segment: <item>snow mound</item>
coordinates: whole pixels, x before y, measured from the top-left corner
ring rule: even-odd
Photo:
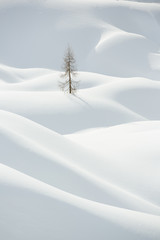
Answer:
[[[86,131],[70,135],[67,135],[68,138],[88,148],[92,151],[97,152],[100,156],[104,156],[107,160],[107,175],[113,182],[126,189],[132,189],[132,191],[137,193],[142,196],[146,199],[149,199],[159,205],[159,176],[160,161],[159,163],[160,153],[159,149],[160,131],[160,121],[147,121],[145,122],[136,122],[132,123],[108,128],[96,129]]]
[[[125,1],[118,1],[114,0],[108,1],[68,1],[64,0],[60,1],[26,1],[15,1],[15,4],[7,0],[9,6],[3,7],[6,1],[1,1],[0,14],[0,27],[1,31],[0,46],[0,61],[4,64],[22,68],[37,67],[49,68],[58,70],[61,68],[64,51],[68,43],[72,46],[75,53],[79,70],[99,73],[122,77],[138,77],[136,76],[146,77],[150,76],[153,79],[159,79],[159,69],[154,61],[150,56],[159,54],[160,38],[159,34],[160,28],[160,5],[155,3],[144,3]]]
[[[160,84],[159,80],[160,70],[160,4],[156,0],[151,3],[147,0],[140,1],[102,0],[50,0],[46,1],[38,0],[1,0],[0,5],[0,28],[1,32],[0,45],[0,174],[0,231],[2,240],[59,240],[90,240],[115,240],[119,239],[128,240],[160,240],[160,185],[160,111],[159,107],[160,97]],[[61,69],[64,53],[67,43],[72,47],[77,61],[78,71],[76,79],[81,81],[76,96],[60,92],[58,85],[62,74]]]
[[[101,239],[106,239],[107,235],[112,239],[116,239],[118,235],[127,239],[129,235],[133,239],[137,239],[138,235],[143,239],[158,239],[159,235],[160,211],[158,191],[159,174],[157,170],[159,167],[158,163],[159,155],[158,148],[154,147],[155,161],[157,165],[151,165],[149,158],[140,162],[141,158],[146,159],[140,153],[138,143],[135,149],[137,151],[136,159],[128,157],[132,149],[127,148],[126,155],[122,155],[124,145],[130,138],[130,145],[135,144],[135,140],[132,135],[134,126],[130,125],[126,126],[130,130],[130,135],[127,128],[127,136],[124,141],[117,138],[115,145],[117,149],[117,154],[121,159],[121,163],[118,163],[113,151],[111,151],[112,142],[117,136],[112,137],[114,133],[125,131],[125,124],[116,131],[117,127],[101,131],[95,134],[97,139],[105,140],[110,149],[106,155],[102,150],[104,145],[97,144],[97,153],[95,150],[91,151],[86,139],[95,139],[92,135],[85,133],[83,140],[86,141],[85,147],[71,136],[72,141],[66,139],[66,137],[60,135],[29,120],[11,113],[0,111],[1,121],[0,128],[1,135],[0,140],[2,148],[1,152],[0,179],[0,187],[2,195],[1,202],[1,218],[6,220],[1,222],[1,233],[3,238],[8,239],[13,236],[20,240],[24,234],[26,238],[34,239],[35,236],[42,240],[46,235],[50,240],[54,237],[65,239],[67,235],[73,240],[77,235],[80,240],[83,236],[78,234],[79,226],[85,231],[84,239],[91,237],[95,240],[101,232]],[[152,128],[149,123],[149,131],[147,124],[143,131],[152,133]],[[140,171],[139,166],[145,166],[146,172]],[[123,178],[124,172],[127,179],[127,184],[124,184]],[[159,142],[157,130],[153,132],[157,137],[157,145]],[[12,222],[9,232],[8,230],[8,224]],[[141,133],[141,128],[139,125],[137,131]],[[152,154],[152,150],[148,151],[146,155]],[[17,223],[21,230],[18,232]],[[59,230],[65,226],[64,231]],[[152,178],[148,180],[148,174]],[[94,149],[93,140],[91,144]],[[153,184],[154,189],[149,186]],[[142,135],[144,140],[147,137]],[[105,137],[109,138],[108,143]],[[117,167],[119,172],[117,177]],[[137,175],[135,179],[135,171]],[[160,127],[159,121],[157,124]]]
[[[104,75],[86,72],[78,72],[77,80],[80,80],[80,84],[78,92],[76,96],[70,96],[59,91],[58,84],[61,79],[61,72],[43,69],[17,69],[4,67],[0,69],[7,71],[6,74],[21,73],[21,78],[14,76],[14,82],[3,81],[0,85],[0,107],[2,110],[9,111],[28,118],[41,124],[53,130],[62,134],[66,134],[90,128],[111,126],[135,121],[154,120],[160,120],[160,112],[156,105],[160,100],[160,82],[138,77],[136,78],[121,78],[111,77]]]
[[[52,187],[5,166],[1,164],[0,167],[0,186],[2,195],[0,208],[1,212],[1,237],[4,239],[14,238],[15,239],[36,239],[34,238],[43,239],[47,237],[48,240],[55,238],[64,239],[68,238],[73,239],[87,239],[89,238],[96,239],[100,236],[102,240],[109,236],[112,239],[116,239],[117,237],[135,239],[140,236],[143,239],[158,239],[160,218],[158,216],[130,211],[105,205],[79,198],[58,190]],[[9,205],[6,212],[6,202]],[[10,227],[8,231],[8,223]],[[78,233],[82,230],[82,234]]]

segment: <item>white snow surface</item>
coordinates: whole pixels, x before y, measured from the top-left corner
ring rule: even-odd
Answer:
[[[0,27],[1,31],[0,46],[0,174],[0,240],[7,240],[76,240],[160,240],[160,107],[160,84],[159,80],[160,72],[160,6],[159,1],[148,1],[96,0],[76,1],[66,0],[56,1],[0,0]],[[68,95],[59,90],[58,83],[61,78],[60,68],[65,47],[69,43],[75,51],[79,71],[76,78],[81,82],[76,95]]]

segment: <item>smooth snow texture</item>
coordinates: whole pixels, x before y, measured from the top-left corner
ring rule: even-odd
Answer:
[[[0,174],[0,239],[5,240],[67,240],[107,240],[160,240],[160,112],[159,108],[160,96],[160,84],[159,80],[160,70],[160,34],[160,4],[147,1],[96,0],[79,1],[63,0],[59,1],[27,0],[6,1],[0,1],[0,27],[1,31],[0,46]],[[59,90],[58,83],[61,79],[61,68],[64,50],[68,43],[72,46],[75,53],[79,72],[75,78],[81,82],[76,96],[65,94]]]
[[[159,199],[159,168],[160,148],[159,144],[160,132],[160,121],[147,121],[143,112],[138,112],[135,102],[139,90],[146,97],[140,101],[142,105],[147,102],[147,94],[154,90],[159,91],[159,82],[138,78],[129,79],[113,78],[102,75],[80,72],[78,77],[81,81],[81,87],[78,92],[77,96],[69,96],[59,91],[57,85],[57,77],[61,74],[55,71],[34,69],[30,70],[11,69],[1,66],[2,70],[6,71],[6,77],[1,84],[1,97],[0,126],[1,164],[1,189],[2,197],[1,211],[4,219],[1,223],[2,235],[6,240],[15,235],[15,239],[21,239],[25,235],[26,239],[36,237],[40,239],[57,237],[61,239],[70,238],[86,239],[91,238],[96,239],[101,233],[101,239],[105,239],[109,235],[111,239],[116,239],[119,235],[123,238],[139,239],[159,239],[160,212]],[[108,126],[117,121],[121,123],[140,120],[142,122],[100,129],[86,129],[106,126],[109,118]],[[53,131],[19,115],[26,115],[37,122],[52,128]],[[145,113],[152,117],[154,107],[146,109]],[[79,224],[85,232],[85,235],[77,233]],[[12,228],[7,229],[8,223],[15,218]],[[152,97],[156,108],[155,93]],[[17,224],[21,226],[22,231],[18,231]],[[9,72],[13,82],[9,83]],[[79,130],[85,130],[79,134],[74,132]],[[58,133],[73,134],[64,136]],[[63,233],[58,229],[65,228]],[[134,112],[130,106],[135,106]],[[55,222],[54,228],[50,222]],[[129,97],[125,100],[125,93]],[[48,117],[52,116],[52,122]],[[14,182],[12,176],[16,176]],[[129,94],[132,89],[133,94]]]
[[[103,75],[84,72],[79,72],[77,76],[77,80],[80,80],[80,89],[76,96],[70,96],[59,91],[58,83],[61,73],[56,71],[41,69],[38,72],[38,69],[20,70],[1,66],[1,72],[5,73],[5,77],[0,84],[1,93],[0,96],[0,105],[1,109],[13,112],[22,115],[50,128],[57,132],[64,134],[72,133],[78,131],[89,128],[102,127],[135,121],[154,120],[160,120],[160,114],[157,110],[157,104],[160,100],[160,83],[157,81],[152,81],[148,79],[138,78],[125,79],[121,78],[110,77]]]
[[[157,237],[160,233],[159,228],[160,218],[156,216],[131,211],[113,207],[82,199],[56,189],[7,167],[1,164],[1,186],[2,197],[1,208],[1,212],[4,213],[4,206],[7,204],[5,199],[7,195],[8,210],[10,214],[10,220],[11,222],[14,218],[19,226],[20,230],[16,233],[12,222],[10,230],[7,234],[5,222],[1,221],[3,227],[1,231],[2,237],[6,239],[14,233],[17,240],[22,238],[26,239],[29,235],[32,239],[32,236],[41,239],[45,237],[49,239],[53,237],[62,239],[67,238],[87,239],[90,237],[95,239],[99,236],[104,240],[108,235],[112,238],[130,236],[130,239],[137,239],[139,236],[141,240],[146,237],[149,239],[158,239]],[[79,233],[79,227],[82,231],[82,234]],[[7,187],[9,192],[5,192]],[[21,211],[21,215],[19,215],[19,211]],[[29,213],[33,216],[31,218]],[[20,221],[24,218],[23,222]],[[26,203],[26,197],[28,200]]]
[[[88,71],[115,76],[128,77],[148,77],[159,80],[159,67],[157,70],[157,64],[154,59],[150,58],[150,55],[159,54],[160,38],[159,34],[160,28],[160,4],[153,3],[151,4],[117,0],[96,1],[72,1],[68,0],[56,1],[45,1],[41,0],[37,1],[6,1],[0,1],[1,5],[6,4],[6,7],[0,7],[0,28],[1,32],[0,45],[0,61],[5,64],[17,67],[43,67],[60,70],[64,51],[67,45],[70,44],[74,50],[77,61],[78,68],[82,71]]]

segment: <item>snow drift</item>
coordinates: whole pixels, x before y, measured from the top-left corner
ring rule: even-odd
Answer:
[[[0,27],[1,31],[0,46],[0,61],[5,64],[17,67],[44,67],[54,69],[60,69],[64,51],[68,43],[73,47],[77,60],[79,70],[108,74],[114,76],[131,77],[135,76],[148,77],[159,79],[159,69],[156,68],[154,62],[150,56],[155,54],[159,60],[159,52],[160,38],[159,34],[160,28],[160,17],[159,19],[160,8],[159,4],[153,3],[151,4],[126,1],[74,1],[64,1],[14,1],[14,3],[7,1],[1,1],[0,16]],[[2,6],[8,3],[10,7]]]
[[[160,178],[159,174],[160,166],[160,112],[159,108],[160,96],[159,68],[160,56],[159,48],[160,44],[160,7],[159,3],[147,1],[103,1],[64,1],[20,1],[0,1],[0,27],[1,31],[0,48],[0,161],[0,231],[2,240],[69,239],[115,240],[119,239],[128,240],[160,240]],[[71,96],[59,91],[58,84],[64,49],[69,42],[75,52],[79,71],[77,77],[80,82],[80,87],[76,96]]]
[[[147,238],[152,239],[158,239],[159,235],[160,212],[158,188],[159,176],[159,165],[158,161],[159,157],[159,148],[150,146],[151,150],[146,153],[147,156],[153,155],[152,151],[154,151],[154,163],[139,151],[139,145],[134,143],[134,132],[132,138],[132,131],[126,135],[133,140],[125,140],[134,146],[136,153],[136,159],[126,143],[127,152],[123,150],[125,142],[122,143],[122,138],[114,144],[115,148],[118,150],[116,157],[111,147],[113,146],[111,139],[118,137],[113,135],[112,130],[107,130],[112,137],[108,137],[111,145],[106,155],[104,150],[102,150],[104,144],[100,144],[98,149],[90,151],[88,147],[82,147],[71,141],[43,127],[21,117],[2,111],[1,114],[1,160],[1,205],[2,219],[5,218],[7,222],[1,221],[1,233],[3,238],[7,239],[11,236],[21,239],[25,233],[26,238],[35,236],[41,239],[47,237],[50,239],[54,237],[63,239],[66,237],[82,239],[82,235],[77,233],[79,224],[83,221],[81,227],[85,232],[84,239],[96,237],[100,234],[103,240],[109,235],[113,240],[118,236],[124,237],[131,236],[131,239],[136,239],[139,235],[143,239]],[[146,135],[139,134],[142,138],[139,142],[143,145],[147,146],[145,141]],[[101,142],[106,141],[103,136],[109,136],[103,131],[99,131],[103,134],[99,134]],[[87,141],[87,136],[91,139],[96,139],[90,133],[84,137],[82,142]],[[152,131],[146,127],[146,131],[142,123],[142,130],[146,133]],[[120,137],[120,131],[125,131],[125,126],[116,131]],[[10,228],[7,227],[9,222],[14,220]],[[64,233],[58,229],[65,227]],[[141,127],[138,125],[138,132],[141,132]],[[128,154],[132,154],[132,159],[128,158]],[[89,141],[94,149],[94,142]],[[159,141],[157,131],[157,147]],[[17,223],[21,230],[18,232]],[[120,164],[116,161],[121,158]],[[127,179],[127,183],[124,177],[124,173]],[[153,183],[154,189],[151,188]],[[55,222],[54,226],[51,225]]]

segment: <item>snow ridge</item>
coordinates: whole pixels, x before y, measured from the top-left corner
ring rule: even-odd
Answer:
[[[0,46],[0,183],[0,231],[2,240],[67,240],[98,240],[122,240],[160,240],[160,174],[160,112],[159,108],[160,96],[160,84],[159,80],[160,68],[160,38],[159,34],[160,26],[160,2],[117,0],[72,1],[68,0],[54,1],[33,0],[13,1],[0,1],[0,27],[1,31]],[[73,47],[77,61],[78,71],[77,80],[80,80],[80,86],[76,95],[65,94],[59,90],[58,83],[61,75],[60,68],[64,50],[67,42]]]

